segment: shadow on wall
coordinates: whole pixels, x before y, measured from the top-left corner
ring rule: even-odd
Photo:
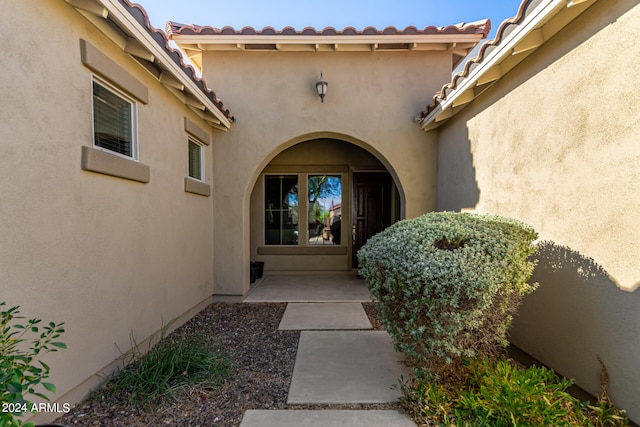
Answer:
[[[510,331],[512,343],[562,375],[574,379],[577,385],[594,395],[602,394],[600,378],[602,368],[598,359],[603,361],[609,376],[607,391],[616,406],[627,410],[629,418],[636,422],[640,421],[640,401],[637,397],[640,389],[640,365],[637,361],[640,348],[640,292],[626,292],[619,289],[604,269],[594,261],[567,247],[547,241],[541,243],[537,256],[539,263],[531,280],[540,284],[539,288],[531,294],[526,296]]]
[[[440,139],[438,149],[438,190],[437,211],[460,211],[464,209],[473,209],[479,203],[480,193],[478,185],[467,127],[463,126],[465,134]]]

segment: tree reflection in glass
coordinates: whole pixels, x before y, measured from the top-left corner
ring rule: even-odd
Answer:
[[[342,192],[341,177],[338,175],[310,175],[308,178],[308,199],[309,203],[308,208],[308,241],[310,245],[339,245],[341,242],[341,224],[342,214],[341,210],[342,198]]]

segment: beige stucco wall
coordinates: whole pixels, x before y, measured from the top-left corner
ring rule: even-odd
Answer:
[[[250,235],[250,196],[262,170],[278,153],[300,142],[323,137],[343,140],[359,146],[374,154],[392,174],[405,196],[404,214],[409,218],[436,208],[436,169],[437,149],[434,137],[425,136],[413,120],[424,106],[425,100],[450,76],[451,58],[447,52],[415,52],[205,52],[203,56],[203,76],[228,103],[237,120],[233,129],[214,142],[214,251],[228,254],[223,261],[217,258],[214,270],[215,294],[242,295],[249,289]],[[328,94],[322,104],[314,89],[321,70],[329,84]]]
[[[1,124],[0,165],[0,298],[10,306],[20,304],[23,315],[66,323],[66,332],[61,339],[69,349],[45,356],[52,369],[51,382],[57,385],[59,401],[73,403],[101,379],[94,375],[130,348],[130,333],[141,342],[165,323],[207,302],[213,290],[213,245],[212,198],[184,192],[184,178],[188,172],[185,116],[205,127],[204,123],[64,1],[45,2],[26,1],[7,6],[0,15],[0,41],[4,49],[0,59]],[[149,88],[149,104],[138,104],[139,160],[150,167],[150,182],[145,184],[81,170],[81,147],[92,145],[92,108],[91,71],[80,63],[80,38],[85,39]],[[206,148],[206,162],[212,166],[212,149]],[[210,168],[206,182],[213,184]]]
[[[606,364],[610,378],[609,391],[615,403],[626,410],[635,421],[640,421],[640,363],[640,297],[639,290],[640,229],[637,212],[640,207],[640,106],[638,62],[640,55],[640,6],[632,0],[599,1],[499,82],[495,87],[449,122],[440,132],[438,209],[472,209],[515,217],[533,225],[544,242],[534,279],[541,283],[540,289],[526,298],[512,331],[512,342],[563,374],[576,379],[578,384],[592,393],[600,393],[598,356]]]

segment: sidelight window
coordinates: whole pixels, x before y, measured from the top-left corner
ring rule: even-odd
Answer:
[[[298,245],[299,226],[298,175],[267,175],[265,178],[265,245]]]

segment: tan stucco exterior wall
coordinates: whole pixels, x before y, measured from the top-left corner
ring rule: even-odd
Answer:
[[[237,120],[233,129],[214,142],[214,253],[224,252],[227,256],[215,264],[214,273],[215,293],[223,295],[242,295],[249,290],[250,231],[250,196],[262,170],[278,153],[300,142],[317,138],[332,138],[347,141],[373,152],[392,174],[405,196],[405,217],[413,217],[436,208],[436,171],[437,149],[435,137],[425,137],[413,119],[424,106],[424,100],[450,76],[451,56],[446,52],[319,52],[203,52],[203,75],[223,100],[227,98]],[[321,69],[330,86],[324,104],[314,91]]]
[[[540,289],[527,297],[512,330],[512,342],[565,375],[576,379],[577,384],[594,394],[599,393],[600,356],[610,376],[608,391],[616,404],[625,409],[636,422],[640,420],[640,365],[637,361],[640,351],[640,272],[638,268],[640,232],[637,212],[640,207],[640,106],[638,62],[640,55],[640,8],[635,0],[615,0],[598,2],[500,81],[497,85],[455,117],[440,130],[439,141],[438,208],[442,210],[467,208],[515,217],[533,225],[543,241],[539,266],[533,279],[540,282]]]
[[[213,291],[213,245],[212,198],[185,192],[184,177],[188,175],[187,144],[184,116],[213,132],[160,84],[64,1],[30,2],[15,2],[0,13],[0,40],[4,48],[0,60],[1,123],[0,166],[0,298],[10,306],[19,305],[24,316],[66,323],[66,332],[61,338],[69,349],[45,356],[52,369],[51,382],[57,385],[59,401],[73,404],[102,379],[94,375],[131,348],[130,333],[141,343],[166,322],[192,312],[208,302]],[[85,39],[149,89],[149,104],[138,104],[139,160],[150,169],[150,182],[146,184],[81,170],[82,146],[92,146],[92,72],[80,62],[80,39]],[[206,147],[207,183],[212,185],[212,149]]]

